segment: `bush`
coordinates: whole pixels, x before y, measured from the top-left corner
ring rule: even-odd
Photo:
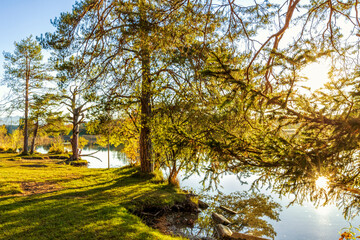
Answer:
[[[67,163],[72,166],[80,167],[83,166],[87,166],[88,164],[89,163],[85,160],[79,159],[80,160],[72,161],[68,161]]]
[[[79,137],[79,149],[83,149],[88,143],[88,140],[83,137]]]
[[[51,146],[48,153],[51,154],[61,154],[65,153],[65,149],[64,142],[61,136],[57,136],[59,137],[54,138],[53,143],[52,141]]]

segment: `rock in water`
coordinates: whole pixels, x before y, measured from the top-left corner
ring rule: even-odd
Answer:
[[[213,219],[215,223],[226,225],[228,225],[232,223],[222,215],[221,214],[213,213],[212,214],[212,219]]]
[[[222,239],[227,239],[231,238],[232,234],[233,234],[231,230],[227,227],[221,224],[217,224],[215,227],[216,232],[219,238]]]

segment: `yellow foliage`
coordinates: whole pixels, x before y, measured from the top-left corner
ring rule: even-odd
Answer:
[[[51,146],[49,150],[49,153],[53,153],[60,154],[65,152],[64,142],[61,136],[57,136],[53,138],[53,143],[52,141]]]
[[[83,149],[88,143],[88,140],[83,137],[79,137],[79,149]]]

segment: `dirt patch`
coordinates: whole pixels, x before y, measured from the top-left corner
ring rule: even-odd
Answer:
[[[156,229],[157,229],[164,234],[168,234],[167,235],[171,234],[171,232],[169,228],[171,225],[172,224],[167,221],[167,217],[164,215],[162,216],[155,219],[157,220],[153,223],[152,227]]]
[[[53,192],[62,189],[62,187],[57,184],[53,182],[22,182],[21,185],[21,187],[23,191],[23,195],[27,196],[28,195],[40,194],[44,193]]]

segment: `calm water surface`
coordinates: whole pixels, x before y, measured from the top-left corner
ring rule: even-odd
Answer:
[[[338,240],[340,236],[339,233],[343,227],[349,227],[350,223],[344,219],[342,212],[334,205],[328,205],[324,207],[320,207],[316,208],[312,203],[306,202],[302,205],[296,204],[286,208],[286,206],[290,203],[290,199],[285,197],[280,198],[276,195],[272,194],[269,190],[262,190],[261,192],[272,196],[274,200],[282,205],[283,210],[280,214],[280,222],[273,221],[269,220],[277,233],[276,240]],[[221,191],[226,194],[230,194],[237,191],[245,191],[249,190],[249,185],[242,185],[234,175],[226,175],[220,181],[222,186]],[[194,182],[199,182],[202,180],[200,176],[193,176],[188,179],[181,181],[181,187],[191,187],[200,191],[201,187],[200,185],[194,186]],[[360,217],[356,217],[350,222],[354,226],[360,226]]]
[[[345,227],[349,227],[350,223],[344,219],[342,212],[333,205],[328,205],[324,207],[314,207],[312,203],[306,202],[302,205],[296,204],[286,208],[291,199],[284,197],[280,198],[272,193],[268,190],[262,190],[262,193],[272,195],[274,200],[283,206],[283,210],[280,214],[281,222],[269,221],[273,225],[278,237],[274,239],[281,240],[338,240],[341,229]],[[227,195],[237,191],[245,191],[249,190],[249,185],[242,185],[234,175],[228,175],[221,178],[220,182],[221,186],[220,190]],[[108,168],[108,154],[107,149],[102,149],[93,156],[102,160],[90,157],[84,157],[82,158],[89,161],[89,168]],[[181,187],[187,189],[191,188],[197,192],[201,192],[203,186],[199,183],[202,179],[201,176],[194,175],[185,180],[180,178],[180,183]],[[112,149],[110,152],[110,164],[111,168],[117,168],[127,165],[126,157],[122,152]],[[358,227],[360,224],[360,217],[355,217],[351,222],[352,225]],[[98,150],[87,147],[82,152],[82,154],[89,154]],[[39,147],[38,151],[43,153],[47,152],[45,148]]]

